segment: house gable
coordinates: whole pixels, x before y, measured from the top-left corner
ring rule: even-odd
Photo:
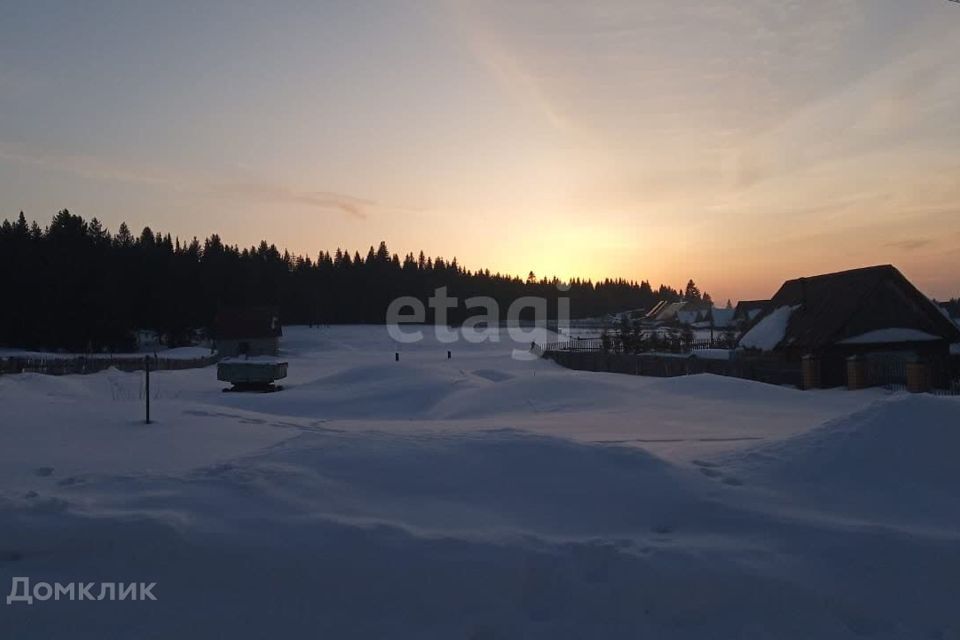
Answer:
[[[883,265],[786,281],[771,300],[768,310],[755,321],[754,326],[775,309],[790,307],[794,309],[779,348],[812,351],[830,346],[849,338],[886,328],[910,329],[933,335],[947,341],[960,340],[960,332],[938,312],[932,302],[918,290],[892,265]]]

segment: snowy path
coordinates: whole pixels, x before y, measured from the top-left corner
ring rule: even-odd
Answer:
[[[0,587],[19,575],[47,581],[157,581],[158,602],[51,602],[0,606],[0,637],[266,637],[555,638],[852,637],[960,637],[960,496],[960,468],[953,459],[960,443],[960,402],[954,399],[841,391],[803,392],[713,376],[661,379],[567,371],[545,361],[513,360],[510,343],[452,346],[453,359],[434,341],[403,348],[399,364],[383,327],[340,327],[320,330],[293,327],[283,339],[291,374],[281,394],[223,394],[212,369],[157,373],[153,382],[155,425],[141,425],[141,373],[54,377],[29,374],[0,377]]]

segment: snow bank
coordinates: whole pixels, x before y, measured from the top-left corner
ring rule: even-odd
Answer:
[[[739,344],[740,348],[757,349],[765,351],[773,350],[784,338],[791,314],[796,307],[783,306],[778,308],[762,319],[741,338]]]
[[[0,637],[189,637],[514,638],[953,637],[960,628],[955,607],[960,564],[955,454],[960,401],[880,392],[801,391],[711,375],[664,379],[570,371],[544,360],[514,361],[511,342],[448,345],[432,339],[398,348],[380,327],[288,328],[280,344],[291,371],[284,391],[272,394],[223,394],[212,369],[156,372],[151,379],[155,424],[142,425],[143,374],[108,371],[86,376],[0,376],[0,584],[9,591],[11,576],[29,576],[33,582],[156,581],[156,603],[58,601],[2,606]]]
[[[866,517],[890,516],[903,521],[960,525],[960,467],[957,463],[957,453],[960,449],[960,399],[929,396],[900,396],[887,401],[881,401],[860,412],[830,421],[817,429],[734,455],[743,473],[762,478],[764,483],[789,491],[794,500],[804,496],[809,504],[827,505]]]
[[[163,348],[155,350],[149,350],[132,353],[67,353],[34,351],[19,349],[0,349],[0,358],[13,358],[52,359],[56,360],[82,358],[93,359],[142,359],[147,355],[155,355],[161,358],[170,359],[196,359],[209,356],[213,353],[208,347],[189,346],[185,347]]]

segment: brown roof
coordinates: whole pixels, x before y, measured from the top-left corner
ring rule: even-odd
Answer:
[[[282,333],[278,307],[261,306],[263,307],[222,308],[217,314],[215,321],[215,336],[220,339],[252,339],[274,337],[280,337]]]
[[[915,329],[953,341],[960,340],[960,331],[918,290],[893,265],[882,265],[790,280],[785,282],[771,300],[767,309],[757,320],[776,309],[785,306],[796,307],[791,315],[781,347],[816,349],[874,330],[893,327]]]

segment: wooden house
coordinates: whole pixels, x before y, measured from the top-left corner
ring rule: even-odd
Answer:
[[[882,265],[790,280],[783,284],[760,315],[752,323],[740,342],[742,348],[779,354],[785,360],[795,361],[808,354],[821,360],[824,387],[844,383],[846,359],[857,354],[878,361],[925,359],[932,362],[945,362],[950,351],[950,345],[960,340],[960,330],[924,295],[892,265]]]

